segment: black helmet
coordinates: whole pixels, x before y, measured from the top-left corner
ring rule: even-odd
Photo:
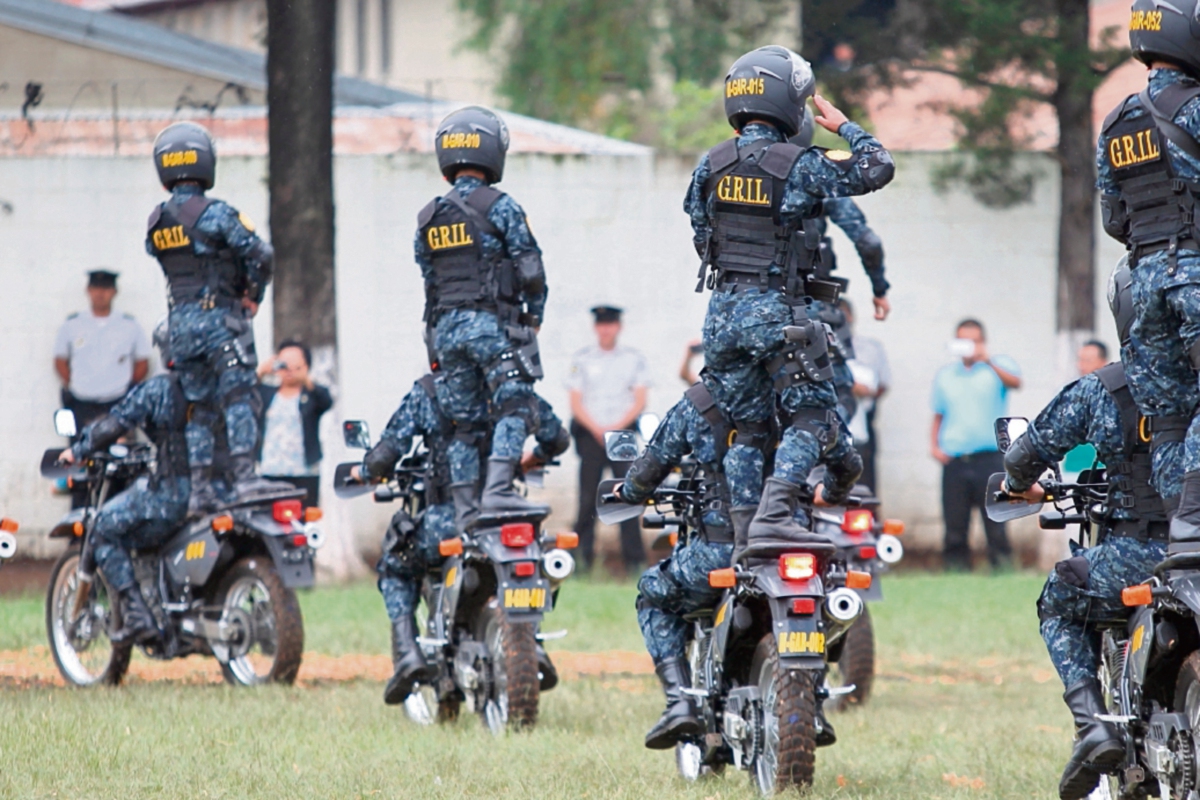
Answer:
[[[491,110],[477,106],[471,106],[454,112],[444,119],[437,129],[435,147],[440,169],[447,179],[452,180],[457,170],[462,167],[473,167],[483,170],[488,177],[488,183],[498,183],[503,175],[506,154],[509,144],[509,134],[506,124]]]
[[[169,126],[159,133],[155,141],[153,151],[155,164],[162,185],[169,189],[176,183],[187,180],[196,181],[206,190],[212,188],[215,176],[216,151],[212,138],[204,127],[192,122],[178,122]]]
[[[730,124],[739,130],[752,119],[762,119],[774,123],[786,137],[791,137],[800,130],[806,102],[815,92],[815,79],[810,64],[799,55],[785,47],[773,45],[760,48],[744,55],[735,61],[725,79],[725,111]]]
[[[799,132],[788,140],[792,143],[806,149],[813,145],[815,125],[814,116],[812,111],[806,104],[800,127]]]
[[[1148,65],[1157,60],[1173,63],[1195,76],[1200,78],[1200,2],[1196,0],[1135,0],[1132,6],[1129,28],[1129,38],[1133,56]]]
[[[1122,345],[1126,344],[1130,337],[1130,331],[1134,317],[1134,311],[1132,293],[1132,275],[1129,265],[1128,256],[1123,256],[1117,264],[1109,278],[1107,289],[1107,300],[1115,321],[1120,341]]]

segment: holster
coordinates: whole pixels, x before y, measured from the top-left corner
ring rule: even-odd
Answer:
[[[831,380],[833,376],[833,366],[829,356],[831,333],[827,325],[817,320],[803,318],[794,320],[794,324],[784,327],[785,344],[781,353],[767,363],[767,371],[773,376],[776,390],[781,391],[793,385],[806,382],[818,382]]]
[[[232,311],[225,316],[226,327],[234,334],[235,338],[230,342],[222,346],[217,366],[218,373],[240,364],[250,369],[255,369],[258,365],[252,321],[245,316],[244,312],[238,311]]]
[[[544,375],[536,332],[532,327],[521,325],[507,325],[504,330],[511,344],[488,368],[488,387],[493,392],[506,381],[514,379],[521,379],[532,382],[542,379]]]

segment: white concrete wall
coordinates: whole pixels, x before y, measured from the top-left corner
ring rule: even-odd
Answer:
[[[901,155],[897,177],[888,189],[861,202],[886,245],[894,315],[885,325],[869,320],[869,291],[848,241],[835,233],[863,333],[885,340],[896,379],[879,412],[882,482],[889,514],[907,519],[915,540],[932,545],[940,536],[939,466],[928,457],[929,388],[958,318],[976,315],[987,324],[992,351],[1017,358],[1027,386],[1013,397],[1012,412],[1032,415],[1056,392],[1053,316],[1057,180],[1043,179],[1033,204],[1001,212],[985,209],[964,193],[935,194],[928,174],[941,155]],[[0,212],[0,278],[11,299],[0,326],[8,354],[0,366],[0,512],[20,519],[30,547],[66,507],[36,473],[41,449],[57,445],[49,413],[57,404],[57,383],[51,368],[53,335],[63,317],[84,305],[83,270],[104,264],[122,271],[118,309],[135,314],[148,329],[165,310],[161,273],[141,248],[145,216],[161,195],[149,163],[139,158],[0,160],[0,199],[12,204],[12,213]],[[562,414],[567,407],[563,382],[572,353],[591,342],[589,307],[602,302],[627,308],[624,343],[644,350],[656,377],[649,404],[660,414],[677,401],[684,387],[675,375],[686,343],[698,335],[707,297],[694,294],[696,261],[681,204],[692,162],[670,158],[569,158],[514,156],[502,186],[522,202],[545,253],[551,290],[542,343],[548,379],[538,387]],[[410,252],[416,212],[445,186],[430,157],[396,156],[339,157],[336,162],[338,293],[341,381],[338,415],[367,418],[376,434],[426,364],[421,338],[422,289]],[[217,191],[266,227],[265,163],[261,158],[224,158],[220,163]],[[569,526],[573,517],[573,456],[551,478],[544,495],[555,505],[554,525]],[[362,498],[345,510],[365,550],[377,544],[387,512]],[[1101,247],[1101,278],[1120,251],[1107,240]],[[339,441],[326,441],[327,462],[346,457]],[[269,309],[260,316],[259,342],[269,342]],[[1116,338],[1105,311],[1101,339]],[[337,439],[331,419],[326,439]]]

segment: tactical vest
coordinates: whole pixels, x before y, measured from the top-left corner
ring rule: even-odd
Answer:
[[[1173,84],[1166,87],[1153,102],[1146,91],[1136,96],[1141,107],[1147,112],[1136,118],[1125,118],[1125,111],[1138,106],[1131,106],[1132,96],[1110,114],[1102,128],[1105,155],[1112,170],[1128,220],[1129,232],[1127,244],[1133,253],[1131,264],[1135,264],[1138,256],[1163,250],[1200,249],[1195,224],[1195,208],[1200,189],[1197,184],[1177,178],[1166,146],[1168,138],[1189,153],[1199,147],[1194,139],[1173,121],[1182,106],[1200,94],[1200,87]]]
[[[451,483],[451,474],[449,458],[449,447],[455,439],[462,441],[480,451],[481,463],[485,463],[490,447],[487,424],[459,425],[440,406],[436,393],[434,375],[426,374],[418,382],[434,407],[439,424],[437,431],[425,433],[425,443],[429,453],[429,467],[426,474],[426,501],[428,505],[435,505],[450,501],[449,487]]]
[[[488,213],[504,193],[489,186],[479,186],[465,200],[453,189],[444,196],[431,201],[418,215],[419,235],[429,249],[433,272],[431,294],[427,295],[425,320],[433,325],[442,311],[457,308],[491,310],[500,313],[516,307],[517,295],[516,277],[510,260],[501,256],[489,259],[484,253],[482,233],[503,241],[502,233],[488,220]]]
[[[759,140],[739,149],[735,138],[715,146],[708,154],[711,172],[703,190],[714,212],[705,262],[713,271],[710,289],[728,283],[753,285],[782,289],[794,298],[805,295],[804,279],[812,275],[820,247],[820,234],[814,219],[798,224],[781,222],[781,207],[788,177],[804,150],[792,144]],[[783,276],[770,276],[770,269],[774,264],[782,270]]]
[[[186,427],[189,415],[189,404],[180,386],[178,374],[173,372],[169,374],[171,416],[166,420],[148,420],[143,427],[148,438],[154,443],[156,450],[156,468],[151,480],[152,487],[156,487],[159,480],[189,476],[188,450],[186,436]]]
[[[1119,490],[1122,494],[1120,507],[1131,512],[1135,522],[1137,538],[1144,540],[1151,538],[1165,538],[1167,517],[1161,497],[1150,483],[1152,474],[1151,437],[1128,388],[1123,363],[1117,362],[1097,370],[1096,375],[1117,406],[1121,420],[1122,436],[1121,455],[1105,463],[1110,493]],[[1157,532],[1151,529],[1151,523],[1156,523]],[[1116,520],[1115,524],[1120,525],[1124,521]]]
[[[156,208],[149,218],[148,231],[152,247],[167,280],[170,303],[174,306],[185,303],[200,302],[213,306],[234,307],[240,303],[245,288],[240,285],[240,269],[233,253],[228,247],[216,247],[209,236],[194,228],[201,215],[215,201],[202,195],[191,195],[180,204],[173,197]],[[212,256],[199,256],[194,246],[199,242],[208,244],[217,252]]]

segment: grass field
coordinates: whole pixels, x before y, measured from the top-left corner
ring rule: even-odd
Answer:
[[[441,728],[420,728],[381,703],[381,684],[365,681],[260,690],[139,682],[114,690],[0,689],[0,798],[372,798],[739,798],[753,797],[746,774],[732,772],[690,787],[675,779],[672,753],[645,751],[641,739],[661,708],[661,695],[650,677],[610,676],[567,681],[543,697],[541,722],[534,733],[493,738],[472,718]],[[1069,718],[1037,632],[1034,604],[1042,579],[1036,575],[1012,574],[995,577],[905,575],[885,578],[886,601],[872,607],[879,650],[879,679],[869,705],[835,717],[840,742],[819,752],[813,798],[1054,797],[1059,769],[1069,750]],[[568,628],[570,635],[547,646],[570,651],[640,650],[631,585],[573,582],[544,629]],[[381,604],[372,584],[305,593],[306,650],[334,655],[385,653],[389,636]],[[42,601],[35,598],[0,601],[0,652],[43,645]]]

